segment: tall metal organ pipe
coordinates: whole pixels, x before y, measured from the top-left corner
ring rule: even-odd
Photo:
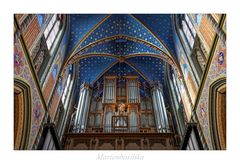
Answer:
[[[81,85],[79,101],[77,109],[77,111],[74,124],[74,132],[77,133],[81,133],[85,132],[86,124],[87,111],[89,110],[90,98],[90,90],[89,85],[86,85],[85,83]]]
[[[160,116],[159,109],[158,111],[159,107],[157,101],[157,94],[155,90],[155,88],[152,93],[153,104],[155,116],[157,130],[160,134],[162,131],[162,125]]]
[[[161,100],[163,107],[163,112],[165,120],[166,128],[167,132],[170,132],[170,130],[168,118],[166,109],[163,97],[162,90],[161,90],[160,94]]]
[[[114,103],[115,97],[115,80],[111,79],[105,79],[104,94],[104,102],[107,103]]]
[[[152,94],[154,111],[156,119],[155,118],[156,122],[157,131],[160,133],[165,133],[170,131],[169,126],[168,118],[166,113],[167,113],[163,97],[162,90],[159,86],[155,85],[152,91]]]
[[[138,103],[139,101],[140,94],[139,92],[138,83],[137,79],[128,79],[127,84],[128,82],[128,93],[127,91],[128,98],[128,102],[131,103]]]
[[[157,97],[157,101],[159,108],[158,109],[160,114],[162,127],[162,132],[166,132],[166,128],[165,130],[166,127],[164,115],[163,110],[163,106],[161,100],[160,93],[158,89],[157,88],[157,93],[156,91]]]

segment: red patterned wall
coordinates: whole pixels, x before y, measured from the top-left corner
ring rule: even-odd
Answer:
[[[40,32],[40,30],[38,22],[37,17],[34,17],[33,19],[24,31],[23,33],[23,37],[26,45],[28,49],[30,49],[33,43],[36,39],[38,35]]]
[[[208,47],[212,47],[213,39],[214,41],[215,32],[209,21],[208,21],[206,16],[204,15],[202,18],[200,26],[200,31],[204,38],[208,46]]]

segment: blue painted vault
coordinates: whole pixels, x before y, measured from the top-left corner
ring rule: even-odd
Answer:
[[[162,55],[173,57],[175,57],[175,51],[173,39],[173,32],[172,19],[170,14],[113,14],[109,15],[105,14],[72,14],[67,16],[70,21],[69,30],[69,43],[67,49],[66,55],[70,58],[76,55],[84,57],[78,59],[79,67],[79,83],[87,82],[92,84],[101,78],[101,77],[110,72],[118,74],[137,74],[142,81],[147,81],[148,83],[161,82],[164,86],[166,79],[166,67],[167,63],[158,57]],[[83,56],[87,54],[87,58]]]

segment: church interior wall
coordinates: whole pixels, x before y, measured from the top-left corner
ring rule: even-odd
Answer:
[[[43,26],[47,23],[46,18],[50,15],[46,14],[43,16],[35,16],[28,25],[21,36],[23,40],[19,38],[14,38],[14,78],[21,80],[28,84],[31,89],[31,103],[32,110],[31,125],[29,137],[28,149],[35,149],[39,141],[44,124],[50,121],[56,125],[59,121],[62,126],[58,132],[57,132],[61,141],[64,131],[68,130],[71,123],[71,116],[75,109],[78,98],[79,91],[75,91],[80,88],[80,81],[85,79],[79,79],[80,74],[78,68],[81,62],[70,65],[76,69],[72,78],[73,84],[67,104],[61,119],[57,115],[63,105],[61,98],[66,85],[69,72],[68,66],[63,69],[67,56],[68,46],[70,38],[70,25],[67,20],[64,25],[64,31],[52,55],[51,61],[46,68],[49,70],[43,77],[39,79],[31,61],[31,52],[44,29]],[[195,121],[193,117],[196,116],[202,132],[209,149],[213,149],[212,142],[210,125],[209,108],[210,101],[209,94],[209,89],[212,84],[221,78],[226,78],[226,44],[217,36],[215,31],[205,14],[199,18],[194,18],[194,26],[200,39],[207,51],[207,54],[210,54],[212,47],[216,46],[216,48],[208,59],[208,66],[203,72],[203,77],[198,77],[195,69],[189,53],[184,46],[185,42],[181,38],[182,36],[176,30],[173,30],[173,38],[176,54],[176,58],[182,73],[182,77],[176,69],[169,65],[165,66],[168,73],[165,77],[169,82],[165,81],[169,93],[164,93],[163,106],[167,109],[166,111],[173,116],[171,123],[174,124],[175,132],[180,134],[184,138],[184,127],[187,122]],[[138,138],[136,141],[126,138],[122,141],[117,138],[111,138],[112,142],[107,143],[105,137],[100,135],[96,140],[95,149],[130,149],[128,150],[143,149],[145,145],[149,149],[177,149],[170,142],[175,142],[168,139],[163,143],[155,142],[154,136],[150,143],[147,140],[146,145],[142,144],[143,138]],[[77,142],[70,134],[70,140],[65,142],[70,142],[70,147],[64,147],[67,149],[88,149],[92,147],[93,142],[90,138],[86,138],[87,143]],[[172,72],[176,77],[176,82],[179,88],[180,94],[180,101],[176,95],[174,83],[172,80]],[[14,17],[21,25],[21,21],[26,20],[24,14],[18,14]],[[221,22],[221,14],[212,14],[216,22]],[[137,73],[138,85],[143,84],[141,75]],[[149,94],[150,96],[154,85],[149,83]],[[221,27],[226,33],[226,20]],[[145,97],[139,94],[139,101]],[[107,72],[105,72],[99,80],[104,78]],[[141,108],[141,104],[137,105],[136,110]],[[151,72],[144,72],[144,67],[142,73],[151,74]],[[114,111],[119,100],[112,109]],[[90,119],[87,113],[85,119]],[[90,96],[91,102],[94,96]],[[90,109],[86,112],[91,114]],[[166,64],[161,61],[159,64]],[[125,79],[128,75],[123,76]],[[40,79],[44,79],[43,83]],[[180,117],[179,112],[182,112]],[[106,118],[100,118],[103,120]],[[27,48],[28,52],[25,51]]]
[[[22,45],[19,39],[15,39],[14,48],[14,78],[19,79],[26,82],[31,88],[31,93],[32,101],[31,99],[32,104],[32,106],[31,128],[30,132],[29,137],[28,149],[32,149],[33,145],[38,134],[39,130],[42,125],[46,112],[43,105],[43,101],[41,98],[37,89],[36,83],[32,74],[33,69],[32,71],[30,68],[26,58],[26,54],[23,50]]]
[[[203,89],[201,93],[200,99],[197,106],[196,111],[197,116],[200,124],[207,143],[210,149],[212,149],[212,145],[210,128],[209,121],[210,117],[209,116],[209,93],[210,85],[220,78],[226,78],[226,48],[225,43],[224,43],[220,40],[218,40],[217,46],[215,52],[214,50],[214,55],[209,69],[207,74]]]

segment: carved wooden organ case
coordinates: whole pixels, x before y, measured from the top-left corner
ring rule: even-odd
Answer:
[[[127,76],[123,77],[111,76],[105,76],[102,84],[98,83],[97,87],[93,88],[93,95],[91,99],[90,108],[88,114],[88,119],[86,132],[92,132],[115,133],[127,133],[150,132],[156,132],[154,113],[150,91],[150,86],[148,89],[145,85],[141,85],[137,76]],[[147,97],[146,94],[140,94],[140,90],[143,92],[149,93]]]

